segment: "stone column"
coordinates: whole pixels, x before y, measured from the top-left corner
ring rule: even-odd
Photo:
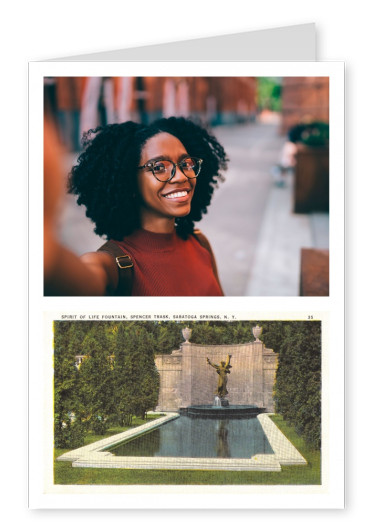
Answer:
[[[274,412],[275,410],[273,396],[273,390],[275,381],[277,365],[278,355],[271,349],[264,348],[263,357],[263,368],[264,390],[264,406],[267,412]]]
[[[160,384],[157,411],[176,411],[182,406],[180,392],[182,377],[182,371],[181,352],[177,354],[165,355],[157,355],[155,359],[156,367],[160,376]],[[176,354],[179,351],[175,351]]]
[[[186,342],[181,345],[182,357],[182,377],[180,389],[181,403],[181,407],[186,407],[192,404],[191,399],[192,401],[192,343]]]
[[[260,340],[259,342],[255,341],[252,346],[253,346],[253,360],[252,367],[253,371],[252,386],[252,405],[256,405],[262,408],[264,404],[263,381],[263,353],[264,345]]]

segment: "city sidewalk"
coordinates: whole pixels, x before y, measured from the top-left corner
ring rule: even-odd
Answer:
[[[224,182],[220,184],[214,194],[207,214],[198,225],[210,240],[216,257],[220,277],[225,294],[231,296],[243,296],[245,292],[255,257],[255,253],[272,183],[270,169],[278,160],[284,141],[278,134],[278,124],[248,123],[234,126],[223,126],[215,128],[214,133],[225,148],[229,158],[229,163]]]
[[[255,253],[254,262],[249,274],[249,278],[244,295],[255,296],[290,296],[299,295],[300,269],[300,254],[301,248],[310,248],[329,249],[329,215],[324,213],[307,214],[293,214],[293,177],[289,176],[284,187],[275,186],[270,189]]]

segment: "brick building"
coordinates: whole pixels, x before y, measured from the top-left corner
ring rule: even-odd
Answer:
[[[325,77],[284,77],[282,83],[282,112],[281,133],[286,134],[291,127],[299,123],[308,123],[314,121],[318,121],[329,122],[329,78]]]
[[[212,125],[237,123],[254,119],[256,115],[256,101],[257,83],[255,78],[245,77],[144,77],[130,79],[132,86],[132,96],[129,101],[129,108],[130,114],[134,120],[141,120],[147,123],[157,118],[172,116],[190,116],[197,117]]]

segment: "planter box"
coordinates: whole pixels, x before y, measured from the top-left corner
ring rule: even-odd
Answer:
[[[294,189],[294,213],[325,212],[329,212],[329,147],[313,147],[298,143],[297,148]]]
[[[309,249],[302,249],[301,251],[301,265],[300,288],[300,296],[329,296],[329,250]]]

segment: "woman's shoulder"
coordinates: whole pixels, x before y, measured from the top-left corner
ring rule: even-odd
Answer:
[[[202,233],[200,229],[195,228],[193,233],[193,237],[199,242],[201,246],[209,252],[213,269],[214,274],[216,278],[222,292],[223,293],[219,277],[218,272],[215,256],[211,246],[207,237]]]
[[[102,257],[107,256],[107,260],[111,264],[111,268],[108,266],[111,272],[111,279],[110,294],[115,295],[117,294],[127,296],[131,295],[133,278],[133,260],[129,254],[124,254],[124,250],[117,244],[120,243],[110,240],[105,243],[93,254],[102,255]]]
[[[201,246],[208,250],[212,255],[212,249],[208,239],[201,231],[200,229],[195,228],[192,236],[201,244]]]

